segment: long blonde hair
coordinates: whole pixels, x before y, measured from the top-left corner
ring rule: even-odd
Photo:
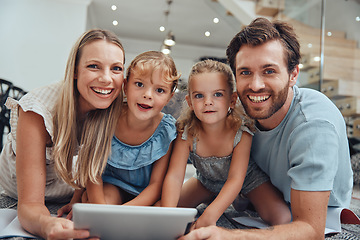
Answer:
[[[219,73],[225,76],[230,92],[233,93],[236,91],[234,77],[231,68],[226,64],[222,63],[218,61],[208,59],[196,63],[192,68],[189,75],[188,82],[188,96],[190,96],[190,84],[195,76],[199,74],[206,73]],[[201,128],[201,122],[196,116],[193,110],[191,110],[187,102],[184,100],[182,111],[177,121],[177,130],[180,134],[184,132],[185,127],[187,127],[188,135],[191,139],[197,137]],[[228,117],[230,121],[230,126],[235,129],[239,129],[242,124],[245,124],[250,130],[254,130],[254,125],[252,120],[246,116],[243,107],[238,99],[234,108],[229,111]]]
[[[124,53],[124,48],[116,35],[110,31],[95,29],[86,32],[80,37],[73,47],[68,59],[64,78],[60,95],[57,101],[53,120],[54,124],[54,140],[53,138],[55,167],[59,176],[67,183],[76,188],[81,187],[85,187],[87,181],[97,182],[105,167],[111,148],[111,140],[115,131],[116,124],[120,114],[123,96],[121,93],[107,109],[98,109],[88,112],[83,123],[79,124],[79,119],[77,119],[79,94],[76,83],[75,75],[84,46],[96,40],[104,40],[110,43],[115,43]],[[73,158],[78,153],[78,160],[74,163]]]

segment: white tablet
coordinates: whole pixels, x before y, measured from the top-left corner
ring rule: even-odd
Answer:
[[[140,240],[145,239],[168,240],[175,239],[184,234],[189,223],[193,222],[197,212],[196,208],[179,208],[157,207],[133,206],[114,205],[92,204],[84,204],[78,203],[73,205],[73,220],[75,229],[89,229],[91,236],[100,237],[101,239],[110,240],[114,239],[119,240]]]

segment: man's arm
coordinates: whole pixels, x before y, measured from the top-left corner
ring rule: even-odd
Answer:
[[[330,195],[329,191],[318,192],[300,191],[292,189],[291,192],[293,222],[287,224],[274,226],[266,229],[234,230],[227,230],[217,227],[210,227],[202,228],[192,231],[187,235],[180,238],[181,240],[210,239],[208,240],[223,239],[275,239],[279,240],[284,239],[300,240],[307,239],[324,239],[324,235],[328,200]]]

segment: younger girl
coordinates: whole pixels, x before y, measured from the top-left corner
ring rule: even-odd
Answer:
[[[211,225],[216,225],[217,220],[241,192],[246,195],[259,185],[264,184],[271,190],[266,191],[266,198],[270,200],[266,209],[255,207],[264,220],[272,224],[282,223],[290,221],[290,213],[286,204],[268,181],[268,177],[258,168],[256,164],[249,160],[250,150],[253,134],[250,130],[253,126],[250,121],[244,118],[242,109],[237,102],[237,96],[234,90],[234,82],[232,72],[229,66],[219,62],[210,60],[206,60],[193,65],[188,81],[188,94],[186,98],[188,106],[178,120],[177,126],[179,134],[175,142],[168,172],[164,183],[161,202],[161,206],[170,207],[180,206],[185,207],[195,207],[201,203],[212,202],[198,219],[192,228],[198,228]],[[191,177],[182,187],[188,156],[196,169],[196,177]],[[273,209],[276,204],[277,208]]]
[[[124,89],[127,100],[123,107],[112,142],[111,154],[101,180],[100,175],[96,183],[88,181],[86,185],[86,195],[83,200],[93,203],[110,204],[146,205],[153,205],[160,197],[163,182],[167,169],[172,143],[176,136],[175,118],[160,112],[173,96],[179,76],[172,58],[157,51],[150,51],[141,54],[134,59],[128,69]]]

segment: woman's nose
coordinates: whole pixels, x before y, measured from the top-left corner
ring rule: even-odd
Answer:
[[[112,80],[110,71],[105,71],[107,70],[103,71],[103,73],[99,78],[99,82],[106,83],[110,83]]]

